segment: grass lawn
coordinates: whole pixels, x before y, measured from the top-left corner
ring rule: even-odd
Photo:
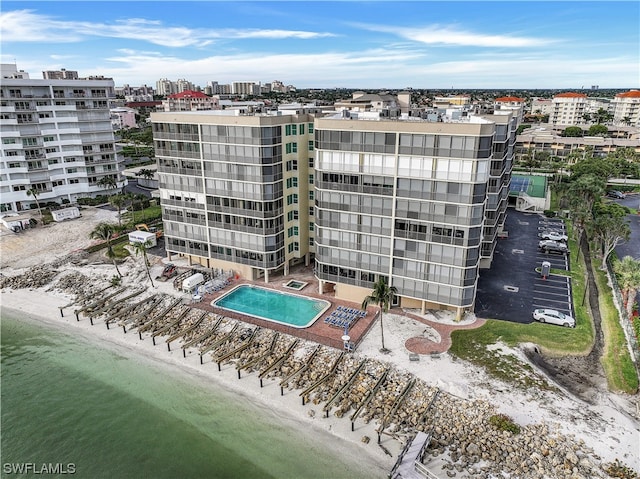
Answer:
[[[614,304],[611,291],[604,271],[595,268],[594,272],[599,292],[599,303],[605,342],[605,348],[603,357],[601,361],[607,377],[609,389],[616,392],[622,392],[632,394],[636,392],[639,384],[636,370],[628,349],[624,332],[620,324],[618,312]]]

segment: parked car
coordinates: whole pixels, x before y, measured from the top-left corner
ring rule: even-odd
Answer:
[[[560,232],[556,231],[546,231],[539,234],[539,237],[543,239],[544,240],[549,240],[559,242],[564,242],[566,243],[568,239],[568,236]]]
[[[568,248],[566,244],[562,242],[560,242],[549,240],[544,240],[539,242],[539,248],[547,253],[551,252],[564,253],[568,253]]]
[[[562,326],[567,327],[575,327],[576,323],[574,318],[570,316],[556,310],[548,309],[535,309],[533,312],[533,319],[542,323],[548,323]]]
[[[612,190],[607,192],[607,196],[616,199],[625,199],[625,194],[619,191]]]

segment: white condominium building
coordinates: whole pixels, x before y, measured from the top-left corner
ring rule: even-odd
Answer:
[[[614,118],[614,124],[619,125],[640,127],[640,91],[636,90],[631,90],[627,92],[617,94],[612,101],[612,105]]]
[[[0,124],[2,136],[1,150],[0,191],[2,195],[1,210],[6,211],[21,211],[35,206],[34,197],[26,192],[34,190],[40,203],[53,202],[73,202],[82,197],[91,197],[108,192],[108,188],[102,185],[101,180],[106,177],[112,178],[116,187],[124,187],[125,181],[122,172],[124,167],[123,160],[116,151],[108,101],[114,97],[114,82],[110,79],[41,79],[3,78],[1,88]]]
[[[592,122],[584,116],[589,112],[587,99],[587,95],[579,93],[569,92],[556,94],[552,100],[552,109],[550,115],[549,122],[553,125],[559,125],[574,126],[587,125]]]

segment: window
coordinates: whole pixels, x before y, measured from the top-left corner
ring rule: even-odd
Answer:
[[[286,153],[297,153],[297,142],[286,143]]]
[[[43,139],[44,142],[50,142],[55,141],[55,137],[53,136],[44,136]]]
[[[308,145],[308,147],[309,151],[313,151],[314,149],[314,142],[313,140],[309,140]]]
[[[297,226],[293,226],[288,228],[288,237],[297,236],[298,236],[299,231]]]
[[[315,223],[311,222],[309,224],[309,231],[314,231],[314,224]]]
[[[298,187],[298,178],[296,177],[292,177],[294,178],[288,178],[286,181],[286,186],[287,188],[291,188]]]
[[[309,164],[308,162],[309,168],[314,168],[314,158],[312,157],[309,158]]]
[[[308,133],[310,133],[310,134],[314,132],[314,124],[312,123],[308,123]]]
[[[311,237],[309,239],[309,244],[310,246],[314,246],[314,239],[315,238]]]
[[[304,124],[300,124],[299,127],[299,131],[302,136],[304,133],[304,129],[305,125]]]
[[[292,210],[287,213],[287,217],[288,221],[292,221],[300,219],[299,218],[299,214],[298,210]]]
[[[298,203],[298,195],[296,194],[292,194],[287,196],[287,204],[289,205]]]
[[[310,206],[312,207],[309,207],[309,216],[314,216],[314,206]]]
[[[314,176],[313,174],[309,174],[309,184],[314,184]]]
[[[298,164],[297,160],[290,160],[286,162],[286,171],[297,171],[298,169]]]
[[[314,191],[310,191],[309,194],[309,200],[313,201],[314,199]]]

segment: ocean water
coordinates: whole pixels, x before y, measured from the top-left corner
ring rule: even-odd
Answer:
[[[114,346],[104,347],[91,338],[74,335],[29,319],[7,317],[3,311],[1,326],[1,477],[154,478],[236,478],[261,479],[316,478],[347,479],[385,477],[385,473],[369,463],[350,463],[340,455],[340,441],[335,441],[332,449],[321,448],[311,433],[244,398],[240,398],[209,383],[203,378],[182,374],[180,370],[155,363],[141,355]],[[44,467],[58,467],[58,472],[74,470],[74,474],[40,475]],[[32,467],[29,474],[15,474],[9,471],[17,467]]]

